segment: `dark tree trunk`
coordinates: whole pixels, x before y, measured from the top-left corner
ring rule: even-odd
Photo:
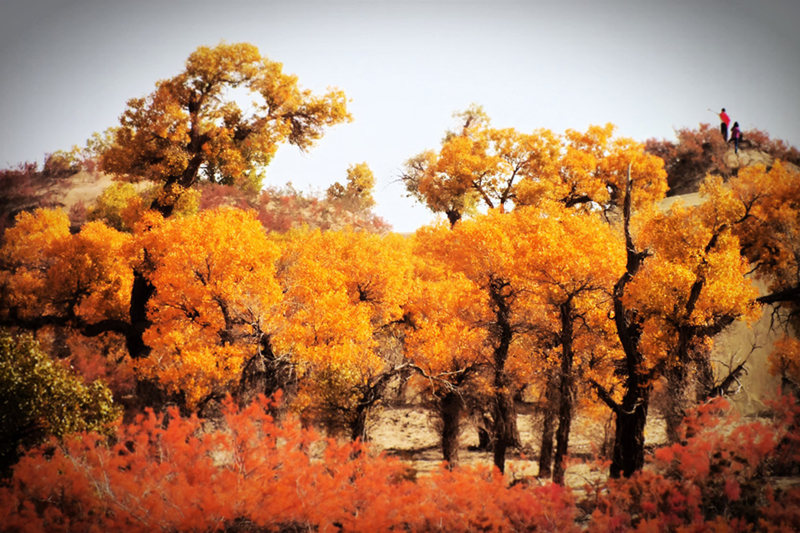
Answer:
[[[448,467],[451,468],[457,465],[459,460],[459,431],[461,415],[463,407],[463,403],[459,394],[454,391],[449,391],[442,396],[439,402],[439,414],[442,423],[441,438],[441,444],[444,461],[448,462]]]
[[[448,220],[450,224],[451,228],[460,220],[462,215],[459,211],[453,210],[447,210],[446,213]]]
[[[494,463],[500,471],[504,473],[506,450],[510,447],[519,445],[519,434],[517,429],[515,404],[511,395],[511,385],[504,367],[508,357],[509,347],[513,337],[513,329],[510,322],[513,293],[508,282],[502,279],[491,279],[489,287],[490,296],[494,305],[494,309],[496,320],[494,327],[497,337],[493,357],[494,361],[494,387],[495,391],[494,412]]]
[[[556,416],[554,406],[548,405],[544,414],[543,428],[542,433],[539,460],[539,464],[538,477],[543,478],[549,478],[552,472],[553,450],[553,443],[555,431]]]
[[[350,436],[352,441],[359,439],[363,441],[367,440],[366,426],[369,410],[368,406],[363,406],[359,405],[356,408],[352,418],[349,423],[351,436]]]
[[[630,232],[632,182],[629,165],[627,175],[623,211],[623,220],[626,251],[626,271],[615,285],[613,293],[614,319],[619,339],[625,355],[620,371],[624,377],[624,388],[625,392],[621,405],[614,402],[604,389],[598,388],[601,395],[614,411],[616,416],[615,438],[610,473],[611,477],[630,476],[644,465],[644,430],[649,402],[650,386],[644,373],[643,355],[640,350],[641,326],[635,312],[626,308],[623,302],[625,288],[637,273],[648,253],[647,251],[637,251]]]
[[[131,330],[126,337],[126,344],[130,358],[137,359],[147,357],[150,352],[150,348],[144,343],[143,336],[144,332],[151,324],[147,316],[147,304],[155,292],[155,288],[140,270],[134,270],[133,274],[134,276],[131,294],[129,313],[131,324]]]
[[[622,476],[629,477],[642,468],[644,463],[644,429],[647,417],[649,398],[649,388],[632,387],[628,389],[621,407],[616,413],[616,422],[615,437],[610,474],[614,479]]]
[[[570,297],[561,307],[560,311],[561,319],[561,337],[562,351],[559,390],[559,410],[558,414],[559,424],[556,433],[556,447],[554,461],[553,482],[563,485],[570,429],[572,418],[573,388],[572,370],[573,360],[573,348],[572,344],[573,334],[573,318],[572,301]]]
[[[505,465],[505,460],[507,449],[519,445],[519,435],[516,422],[516,411],[513,399],[510,394],[501,389],[495,395],[494,432],[495,439],[494,444],[493,457],[495,466],[503,473]]]
[[[551,375],[548,380],[547,384],[545,405],[543,411],[543,426],[541,440],[539,459],[538,477],[543,478],[549,478],[552,473],[552,467],[557,407],[559,403],[558,398],[558,389],[556,375]]]
[[[492,439],[489,428],[493,427],[493,422],[486,416],[482,416],[481,421],[483,425],[477,428],[478,434],[478,449],[484,451],[488,451],[492,449]]]

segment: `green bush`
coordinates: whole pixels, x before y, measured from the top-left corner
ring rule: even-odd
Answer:
[[[50,436],[60,438],[69,433],[91,430],[104,432],[111,429],[111,423],[118,418],[120,411],[114,404],[110,390],[99,381],[86,385],[78,375],[61,365],[42,350],[31,334],[14,335],[2,330],[0,334],[0,470],[4,475],[17,459],[21,447],[29,447],[42,442]]]

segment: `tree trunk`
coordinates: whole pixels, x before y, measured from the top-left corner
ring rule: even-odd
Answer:
[[[644,429],[647,417],[649,398],[649,387],[633,387],[628,389],[621,407],[616,413],[616,422],[615,437],[610,474],[614,479],[622,476],[629,477],[644,466]]]
[[[495,397],[494,430],[495,439],[493,456],[495,465],[499,469],[501,473],[504,473],[506,450],[510,447],[519,446],[519,435],[516,422],[516,411],[513,399],[510,394],[501,387],[497,392]]]
[[[448,469],[457,465],[459,460],[459,429],[463,403],[459,394],[454,391],[449,391],[439,400],[439,414],[442,423],[441,438],[441,443],[443,458],[448,464]]]
[[[367,418],[369,411],[369,407],[360,405],[356,407],[353,418],[350,421],[350,426],[351,440],[354,441],[358,439],[365,442],[367,438],[366,428]]]
[[[539,462],[538,477],[543,478],[549,478],[552,473],[553,449],[553,444],[555,429],[555,424],[556,420],[555,411],[549,405],[544,414],[544,418],[539,458]]]
[[[558,389],[556,385],[556,377],[551,375],[548,380],[546,392],[547,397],[543,411],[544,416],[539,458],[538,478],[549,478],[552,472],[553,450],[553,445],[556,423],[556,414],[558,402]]]
[[[511,386],[505,368],[510,346],[513,336],[513,331],[510,320],[511,314],[511,305],[514,295],[510,288],[510,283],[500,278],[490,280],[489,288],[490,296],[495,307],[494,311],[496,319],[495,325],[497,333],[496,343],[493,356],[494,361],[494,388],[495,392],[494,413],[494,463],[502,473],[504,471],[506,451],[509,446],[519,446],[519,434],[517,429],[515,404],[510,392]]]
[[[641,328],[635,313],[627,309],[623,303],[625,288],[637,273],[648,253],[647,251],[637,251],[630,232],[632,178],[630,163],[628,168],[623,209],[623,222],[626,251],[626,271],[615,285],[613,293],[614,319],[619,339],[625,355],[621,369],[625,378],[625,393],[621,405],[617,404],[604,389],[599,389],[607,404],[611,406],[616,416],[615,438],[609,475],[616,478],[621,474],[628,478],[644,465],[644,431],[651,388],[644,373],[643,355],[640,350]],[[646,383],[640,383],[643,377]]]
[[[573,385],[572,381],[573,350],[572,344],[573,334],[572,307],[572,300],[570,297],[561,307],[560,311],[561,319],[561,337],[562,351],[559,390],[559,423],[556,435],[556,447],[554,461],[553,481],[558,484],[563,484],[570,429],[572,418]]]
[[[687,396],[688,381],[686,368],[680,364],[670,368],[665,372],[667,381],[665,409],[664,416],[666,425],[667,440],[671,445],[680,441],[680,427],[686,414],[686,409],[689,402]]]
[[[479,441],[478,445],[478,449],[484,451],[488,451],[492,449],[492,440],[489,428],[493,427],[492,421],[486,416],[482,416],[481,421],[482,425],[477,428]]]
[[[147,357],[150,352],[150,348],[143,342],[143,332],[152,324],[147,317],[147,304],[155,292],[155,288],[145,276],[140,271],[135,269],[133,273],[134,277],[132,286],[130,302],[129,313],[131,324],[131,331],[126,337],[126,345],[129,354],[132,359],[137,359]]]

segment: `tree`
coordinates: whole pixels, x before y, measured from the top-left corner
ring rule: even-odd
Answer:
[[[695,192],[707,174],[718,175],[727,180],[738,173],[738,168],[728,166],[732,162],[726,158],[729,148],[719,133],[718,127],[703,122],[695,129],[683,128],[676,131],[676,141],[651,139],[645,141],[646,151],[663,159],[665,163],[670,196]],[[800,151],[781,140],[772,140],[767,133],[755,129],[744,132],[744,143],[749,149],[761,152],[769,159],[778,160],[796,165],[800,164]]]
[[[217,183],[233,184],[246,189],[258,190],[261,184],[260,169],[268,164],[280,144],[286,142],[307,150],[321,137],[324,128],[349,119],[344,93],[335,89],[319,97],[297,87],[297,77],[282,73],[282,65],[262,57],[255,46],[245,43],[235,43],[199,48],[188,57],[185,70],[172,78],[158,82],[155,91],[147,97],[130,99],[115,132],[114,143],[102,153],[102,169],[133,181],[146,179],[162,184],[163,192],[153,205],[163,214],[170,215],[177,197],[203,179]],[[246,94],[246,101],[232,97],[235,91]]]
[[[133,183],[117,181],[105,189],[88,209],[86,218],[90,221],[99,220],[120,231],[132,232],[135,225],[140,221],[151,204],[160,194],[158,184],[143,188],[137,187]],[[184,192],[176,202],[173,214],[180,216],[197,213],[200,193],[193,189]]]
[[[553,482],[563,483],[571,424],[578,397],[578,377],[583,374],[603,380],[602,361],[618,350],[608,326],[608,315],[611,310],[611,293],[613,285],[623,268],[623,257],[614,232],[598,215],[571,211],[557,204],[552,210],[518,209],[512,214],[518,228],[513,233],[532,243],[519,248],[519,275],[529,281],[529,290],[537,292],[542,305],[541,310],[550,320],[539,320],[535,327],[540,350],[555,359],[551,375],[547,376],[550,409],[546,409],[539,465],[539,476],[549,475],[553,420],[557,420]]]
[[[645,144],[647,152],[663,159],[665,168],[667,172],[667,181],[669,188],[669,195],[677,195],[696,191],[699,184],[708,173],[728,178],[731,173],[725,162],[725,155],[727,148],[725,141],[719,133],[719,127],[704,123],[695,130],[684,128],[676,131],[677,143],[667,140],[648,139]]]
[[[643,145],[627,138],[613,138],[614,125],[590,126],[586,132],[568,130],[561,136],[543,128],[527,135],[510,128],[498,129],[489,127],[489,119],[479,107],[473,107],[459,115],[464,121],[460,132],[449,132],[443,141],[439,152],[426,151],[409,160],[401,177],[411,195],[423,202],[434,212],[445,212],[452,226],[480,202],[487,207],[508,210],[514,206],[557,202],[569,207],[603,211],[606,215],[621,209],[625,177],[628,165],[640,187],[636,207],[662,197],[665,191],[663,163],[658,157],[645,153]]]
[[[5,475],[8,469],[17,459],[21,447],[27,448],[41,443],[51,436],[61,438],[70,433],[90,430],[110,432],[112,424],[119,416],[119,408],[114,405],[111,393],[102,382],[97,381],[87,384],[77,375],[42,351],[38,344],[30,334],[14,335],[4,330],[0,334],[0,475]]]
[[[793,324],[796,329],[800,315],[800,229],[800,205],[797,200],[800,195],[800,171],[792,165],[776,162],[771,169],[758,166],[741,169],[738,176],[729,182],[729,191],[720,191],[728,201],[736,204],[740,218],[732,229],[740,240],[742,254],[753,264],[755,276],[766,283],[769,293],[760,297],[758,302],[775,305],[786,312],[785,325]]]
[[[651,210],[641,210],[636,239],[631,228],[631,196],[635,182],[629,178],[624,200],[623,225],[627,258],[625,271],[615,284],[613,295],[615,325],[625,355],[618,365],[622,389],[622,400],[614,399],[608,390],[595,382],[595,390],[617,416],[611,476],[629,476],[642,467],[644,454],[644,431],[652,383],[665,374],[674,395],[667,415],[672,436],[685,410],[679,395],[683,393],[689,365],[696,364],[705,383],[705,397],[709,396],[714,387],[708,357],[711,338],[737,318],[750,315],[749,303],[754,296],[753,287],[745,278],[747,266],[738,255],[738,241],[731,234],[731,227],[741,215],[730,203],[714,200],[688,210],[678,208],[664,215]],[[707,192],[713,196],[718,190],[712,182]]]
[[[750,267],[741,256],[738,238],[732,234],[732,228],[742,216],[739,206],[729,201],[725,192],[721,190],[722,182],[719,178],[707,180],[700,192],[707,198],[702,204],[687,209],[675,204],[668,212],[650,217],[639,233],[638,242],[649,250],[651,255],[626,291],[627,307],[636,309],[643,328],[643,346],[650,360],[667,379],[667,434],[673,443],[677,437],[677,429],[685,415],[687,406],[698,400],[704,401],[714,393],[716,385],[709,358],[714,336],[737,319],[754,320],[760,312],[753,302],[757,294],[751,282],[745,277]],[[690,390],[689,376],[694,370],[698,384],[694,399],[685,397]]]
[[[398,337],[404,314],[403,306],[408,296],[411,263],[407,240],[399,235],[379,235],[349,230],[338,231],[298,230],[281,238],[284,248],[279,267],[279,276],[285,299],[283,309],[285,325],[274,341],[283,353],[287,353],[296,366],[300,381],[300,396],[296,406],[334,431],[345,428],[353,439],[366,437],[366,421],[371,409],[381,402],[392,379],[405,368]]]
[[[345,186],[338,182],[334,183],[327,191],[327,198],[331,200],[337,200],[349,204],[352,211],[363,210],[367,210],[375,205],[375,201],[373,197],[373,192],[375,184],[375,178],[369,166],[365,163],[360,163],[355,165],[351,165],[347,170],[347,181]]]
[[[433,212],[445,212],[452,226],[480,202],[488,208],[510,209],[516,200],[516,184],[525,177],[548,165],[553,155],[554,143],[548,143],[553,135],[543,129],[532,135],[522,134],[511,128],[497,129],[489,128],[489,118],[480,107],[474,105],[465,111],[456,115],[462,122],[461,130],[457,132],[447,132],[439,152],[426,151],[408,160],[401,178],[410,194],[428,206]]]
[[[491,387],[486,385],[483,357],[488,340],[486,328],[482,327],[483,315],[480,304],[484,297],[479,287],[462,273],[441,262],[424,259],[424,250],[416,249],[415,256],[413,285],[409,293],[409,300],[405,307],[408,325],[403,340],[406,354],[417,370],[417,382],[433,399],[433,407],[439,417],[439,429],[443,459],[451,469],[459,464],[459,445],[460,427],[464,412],[473,407],[483,416],[484,406],[491,403]]]
[[[230,208],[219,208],[188,217],[164,219],[151,212],[148,226],[136,232],[135,237],[140,263],[137,267],[155,291],[148,302],[147,314],[150,324],[142,338],[151,348],[150,356],[134,361],[141,377],[155,379],[169,391],[182,395],[187,406],[192,408],[235,391],[246,397],[259,393],[272,393],[283,384],[268,381],[280,376],[279,362],[271,341],[280,327],[280,306],[283,298],[275,270],[280,248],[269,240],[253,213]]]
[[[6,326],[36,330],[46,326],[72,327],[87,336],[96,336],[104,332],[127,333],[127,323],[125,318],[132,281],[132,276],[129,263],[130,257],[131,236],[108,227],[100,222],[87,223],[78,234],[71,234],[67,216],[63,211],[39,209],[31,213],[20,213],[14,227],[7,230],[5,242],[0,251],[0,285],[3,289],[0,298],[0,316]]]
[[[451,355],[466,365],[483,367],[484,383],[492,398],[492,423],[494,463],[500,471],[504,471],[506,451],[509,447],[518,445],[519,439],[516,422],[516,410],[513,397],[526,381],[529,370],[526,336],[532,329],[531,323],[542,314],[540,297],[526,277],[525,249],[537,247],[535,215],[505,214],[493,209],[486,215],[463,221],[451,228],[439,226],[417,230],[416,253],[423,259],[463,277],[475,286],[470,291],[475,297],[460,304],[465,307],[473,307],[458,322],[465,319],[473,321],[463,325],[475,329],[467,339],[469,343],[458,343],[458,351]]]

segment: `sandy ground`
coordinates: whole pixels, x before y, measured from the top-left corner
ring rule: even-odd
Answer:
[[[368,433],[374,448],[409,462],[419,475],[439,468],[442,462],[442,454],[435,424],[435,414],[420,407],[393,407],[378,410],[369,422]],[[587,483],[606,479],[607,469],[599,469],[585,460],[594,457],[600,450],[606,435],[606,428],[600,423],[578,416],[572,426],[569,450],[572,457],[566,473],[566,483],[574,487],[581,487]],[[530,479],[538,473],[538,458],[541,427],[541,417],[535,414],[518,414],[518,426],[522,446],[520,450],[510,450],[507,459],[507,474],[512,479]],[[473,425],[467,422],[462,424],[459,454],[460,465],[480,465],[491,466],[493,462],[491,453],[474,449],[478,445],[477,431]],[[651,416],[645,431],[646,445],[651,446],[665,443],[665,434],[663,420]]]

